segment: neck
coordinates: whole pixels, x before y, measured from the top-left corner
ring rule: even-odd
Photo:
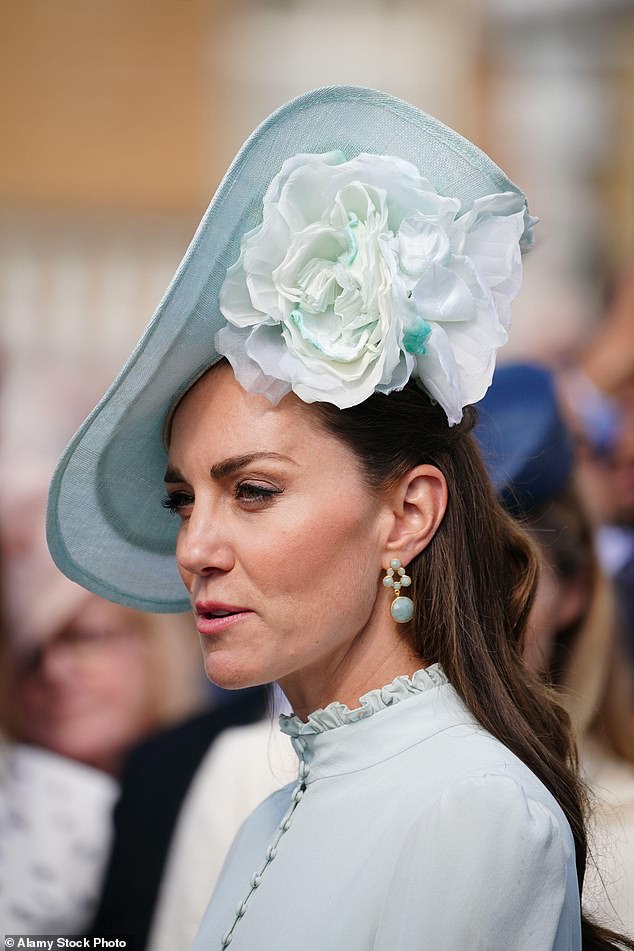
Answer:
[[[413,650],[393,624],[381,633],[365,629],[351,644],[314,664],[288,675],[280,680],[279,684],[287,697],[295,714],[304,722],[315,709],[324,708],[333,701],[339,701],[352,709],[358,706],[360,697],[371,690],[381,688],[399,676],[406,675],[410,676],[417,670],[428,665]]]

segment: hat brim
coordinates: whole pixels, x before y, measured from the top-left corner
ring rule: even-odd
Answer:
[[[181,612],[190,607],[174,561],[177,520],[161,505],[167,457],[162,438],[165,418],[177,395],[220,358],[214,347],[214,335],[225,323],[218,306],[219,292],[229,266],[239,257],[241,237],[260,222],[265,190],[286,159],[300,153],[321,153],[339,149],[349,160],[362,152],[397,156],[414,164],[442,195],[458,197],[467,209],[475,199],[497,192],[521,192],[486,154],[442,123],[399,99],[368,88],[326,87],[298,97],[275,112],[247,140],[227,172],[149,326],[118,378],[69,444],[54,474],[49,494],[47,537],[53,559],[67,576],[94,593],[127,606],[151,612]]]

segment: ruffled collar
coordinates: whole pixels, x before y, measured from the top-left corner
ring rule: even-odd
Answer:
[[[370,691],[360,697],[360,705],[353,709],[338,701],[331,702],[325,709],[318,709],[311,713],[305,722],[295,715],[279,714],[280,731],[292,737],[305,737],[322,733],[366,719],[372,715],[434,688],[448,683],[448,678],[439,663],[415,671],[412,676],[402,675],[396,678],[388,685]]]

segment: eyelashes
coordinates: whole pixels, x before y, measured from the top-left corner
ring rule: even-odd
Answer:
[[[193,496],[181,491],[175,491],[166,495],[161,502],[162,507],[166,509],[172,514],[176,514],[188,505],[193,504]]]
[[[236,501],[247,507],[263,506],[273,501],[274,497],[281,495],[284,490],[249,482],[241,482],[234,487],[234,497]],[[181,514],[183,510],[191,506],[194,501],[193,495],[182,490],[177,490],[166,495],[160,504],[172,514]]]
[[[247,482],[243,482],[238,484],[235,489],[235,497],[239,500],[248,503],[266,502],[281,494],[283,490],[279,489]]]

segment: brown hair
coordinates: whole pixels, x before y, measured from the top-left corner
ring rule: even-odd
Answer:
[[[586,594],[586,603],[568,625],[556,631],[548,674],[571,718],[577,737],[590,734],[619,758],[634,765],[634,739],[626,712],[634,712],[634,685],[631,664],[624,648],[613,585],[601,572],[596,555],[592,529],[575,486],[571,483],[549,503],[527,513],[525,526],[538,545],[543,557],[551,565],[560,584],[581,584]]]
[[[468,406],[460,426],[449,427],[443,411],[412,381],[401,391],[386,395],[376,393],[361,404],[342,411],[324,402],[313,406],[321,426],[344,443],[355,453],[368,486],[377,492],[393,484],[418,464],[432,464],[442,471],[448,484],[449,501],[444,519],[429,546],[409,564],[416,614],[404,631],[418,655],[428,663],[439,662],[462,699],[483,726],[515,754],[537,775],[561,806],[569,822],[575,842],[577,874],[581,893],[586,862],[585,794],[577,773],[576,753],[568,716],[557,702],[554,692],[526,669],[521,656],[523,637],[538,578],[538,556],[525,532],[498,503],[483,466],[471,431],[477,414]],[[634,950],[634,943],[582,919],[583,951],[606,951],[619,945]]]

